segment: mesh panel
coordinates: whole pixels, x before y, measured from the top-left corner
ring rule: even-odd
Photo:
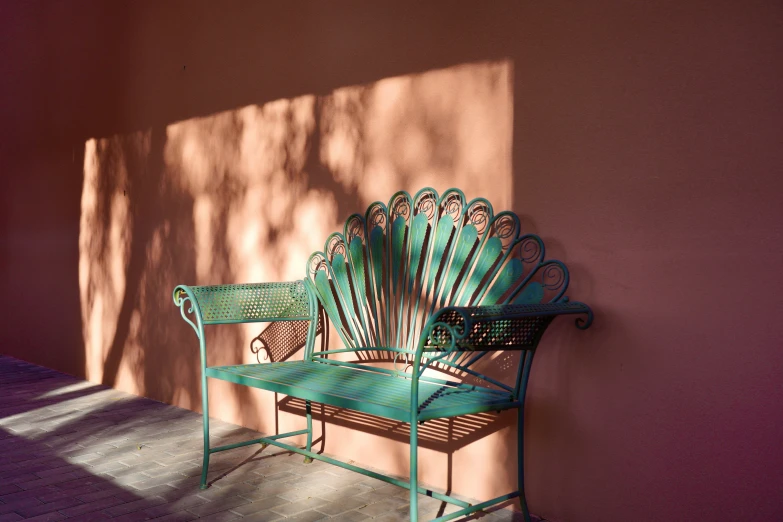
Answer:
[[[457,346],[466,349],[475,347],[512,346],[524,348],[535,348],[538,338],[557,314],[585,312],[585,305],[578,303],[553,303],[536,305],[504,305],[481,307],[467,307],[459,309],[469,318],[468,333],[464,339],[457,339]],[[446,311],[438,318],[439,322],[454,326],[457,332],[463,332],[466,326],[463,315],[456,311]],[[445,327],[436,327],[429,335],[428,346],[449,346],[452,337]]]
[[[256,337],[252,340],[250,346],[251,350],[257,357],[259,362],[266,360],[273,362],[286,361],[305,346],[310,325],[310,321],[280,321],[271,323]],[[319,315],[316,332],[316,336],[323,332],[323,321]]]
[[[204,324],[239,321],[261,321],[274,318],[302,318],[310,315],[309,304],[306,290],[302,281],[295,282],[202,286],[191,287],[200,307]]]

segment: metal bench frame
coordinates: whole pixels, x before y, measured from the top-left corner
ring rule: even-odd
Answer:
[[[410,490],[410,520],[417,521],[417,492],[462,508],[435,520],[448,521],[519,496],[525,520],[530,520],[524,493],[523,428],[525,393],[536,348],[549,323],[558,315],[580,314],[575,325],[584,330],[592,323],[592,310],[585,304],[567,300],[568,272],[563,262],[544,259],[544,244],[537,235],[521,234],[518,216],[507,211],[494,215],[490,203],[480,198],[467,203],[461,191],[451,188],[441,196],[427,187],[413,197],[402,191],[393,196],[388,206],[374,202],[364,216],[355,213],[347,220],[343,234],[331,234],[323,252],[315,252],[307,262],[307,279],[292,282],[204,286],[176,286],[173,297],[185,321],[195,329],[200,346],[204,449],[201,489],[206,489],[210,454],[253,444],[271,444],[306,456],[304,461],[321,460]],[[518,490],[476,505],[418,486],[418,424],[426,420],[517,408],[518,412]],[[408,482],[312,452],[312,401],[410,423],[410,477]],[[306,401],[306,429],[210,448],[207,377],[286,394]],[[205,325],[276,321],[309,321],[303,360],[218,367],[207,367]],[[504,384],[471,368],[484,356],[495,350],[522,350],[514,385]],[[315,338],[321,306],[345,344],[345,349],[315,351]],[[385,353],[394,357],[394,369],[331,358],[333,354]],[[424,373],[427,368],[452,370],[487,382],[487,386],[469,385]],[[307,435],[305,449],[279,441],[298,435]],[[397,361],[405,361],[406,368],[398,369]]]

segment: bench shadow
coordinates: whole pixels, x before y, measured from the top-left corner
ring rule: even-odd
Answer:
[[[514,415],[502,412],[487,412],[470,415],[429,420],[420,425],[418,431],[419,447],[447,454],[447,475],[446,494],[451,494],[453,483],[453,457],[455,452],[498,431],[510,427],[515,421]],[[320,445],[316,453],[323,453],[327,435],[327,424],[348,428],[402,443],[410,442],[410,427],[408,423],[320,403],[314,403],[312,409],[313,420],[321,425],[321,436],[313,441],[313,448]],[[271,363],[289,360],[302,350],[306,343],[308,322],[304,321],[271,323],[249,343],[251,350],[257,357],[259,362],[266,361]],[[277,420],[280,412],[306,418],[306,400],[275,393],[275,403],[276,433],[279,433]],[[518,365],[520,352],[503,352],[491,362],[501,378]],[[365,364],[394,365],[394,357],[387,352],[360,352],[355,362]],[[467,383],[486,385],[483,381],[452,368],[435,364],[434,369],[441,373],[441,377]],[[325,316],[320,309],[317,331],[321,351],[329,345],[329,328],[324,329]],[[215,480],[251,461],[269,457],[252,455]],[[441,508],[439,517],[446,506],[445,502]]]
[[[89,384],[58,372],[0,355],[0,393],[4,398],[0,416],[0,520],[39,517],[54,520],[66,517],[78,520],[126,516],[140,518],[154,518],[175,513],[178,509],[169,503],[193,494],[187,490],[170,487],[165,492],[158,488],[153,495],[130,485],[146,467],[138,465],[147,460],[141,455],[149,446],[134,439],[141,435],[161,437],[183,427],[175,421],[193,413],[147,399],[128,396],[105,386]],[[156,495],[163,495],[169,504],[161,505]]]
[[[119,516],[136,510],[127,506],[125,513],[122,505],[139,502],[134,505],[140,511],[154,507],[156,503],[150,502],[146,507],[143,497],[109,480],[92,473],[86,466],[73,463],[58,455],[57,451],[44,441],[33,440],[18,436],[0,427],[0,441],[7,450],[0,453],[0,459],[4,463],[0,467],[0,499],[4,515],[9,521],[14,514],[23,518],[68,516],[78,520],[82,517],[93,516]]]

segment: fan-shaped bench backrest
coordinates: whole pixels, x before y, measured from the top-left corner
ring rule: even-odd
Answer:
[[[545,246],[537,235],[521,233],[519,219],[512,211],[494,214],[492,205],[481,197],[468,202],[459,189],[450,189],[440,196],[432,188],[424,188],[413,197],[405,192],[397,192],[386,206],[380,202],[373,203],[364,215],[354,214],[346,221],[343,233],[330,234],[322,252],[313,253],[308,262],[308,275],[324,308],[347,347],[385,347],[415,349],[420,332],[430,315],[445,306],[556,302],[562,300],[568,284],[568,273],[564,264],[555,260],[544,261]]]

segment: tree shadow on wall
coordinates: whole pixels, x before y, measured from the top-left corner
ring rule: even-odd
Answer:
[[[415,86],[404,91],[409,98],[388,130],[393,139],[378,145],[369,134],[367,123],[371,118],[372,87],[361,86],[323,96],[307,96],[229,111],[205,118],[159,126],[137,135],[95,140],[93,157],[85,157],[85,170],[94,159],[94,213],[83,218],[83,257],[93,269],[82,289],[86,337],[104,336],[87,350],[105,351],[101,381],[115,387],[133,377],[140,394],[198,409],[200,366],[194,338],[171,302],[170,291],[178,283],[215,284],[241,282],[256,266],[272,267],[264,280],[281,277],[287,264],[301,263],[303,277],[306,254],[291,249],[306,242],[310,228],[364,209],[367,187],[372,185],[373,156],[389,155],[389,176],[382,181],[398,190],[420,184],[417,164],[439,171],[459,170],[458,141],[452,135],[460,124],[453,118],[439,125],[438,112],[407,118],[426,108],[429,98],[414,87],[427,81],[418,78],[398,81]],[[451,486],[451,461],[454,451],[508,426],[514,417],[486,415],[429,424],[422,428],[423,445],[449,455],[449,490]],[[250,343],[256,355],[274,361],[287,360],[303,346],[307,323],[273,323]],[[242,362],[247,334],[237,327],[207,328],[208,353],[208,365]],[[397,441],[407,441],[405,427],[373,424],[369,418],[321,408],[315,417]],[[334,215],[313,217],[308,204],[314,200],[331,199]],[[420,157],[396,157],[390,149],[418,139]],[[234,404],[251,404],[256,400],[248,387],[231,386]],[[241,423],[264,426],[258,408],[243,408]],[[283,399],[275,410],[301,414],[301,404]],[[399,451],[399,462],[407,462],[407,452]]]
[[[168,312],[171,307],[169,293],[177,276],[189,281],[195,276],[194,257],[193,198],[183,191],[178,190],[165,175],[164,154],[166,135],[163,129],[153,129],[146,132],[91,141],[85,156],[85,193],[88,205],[83,202],[80,241],[80,266],[90,275],[80,281],[88,356],[88,373],[97,371],[89,366],[89,359],[97,357],[103,359],[101,383],[110,386],[116,386],[124,366],[141,392],[167,402],[172,400],[176,389],[192,390],[189,402],[196,403],[195,387],[198,368],[196,352],[172,335]],[[154,372],[161,367],[176,368],[177,378],[162,379]],[[90,337],[99,322],[103,338]]]

